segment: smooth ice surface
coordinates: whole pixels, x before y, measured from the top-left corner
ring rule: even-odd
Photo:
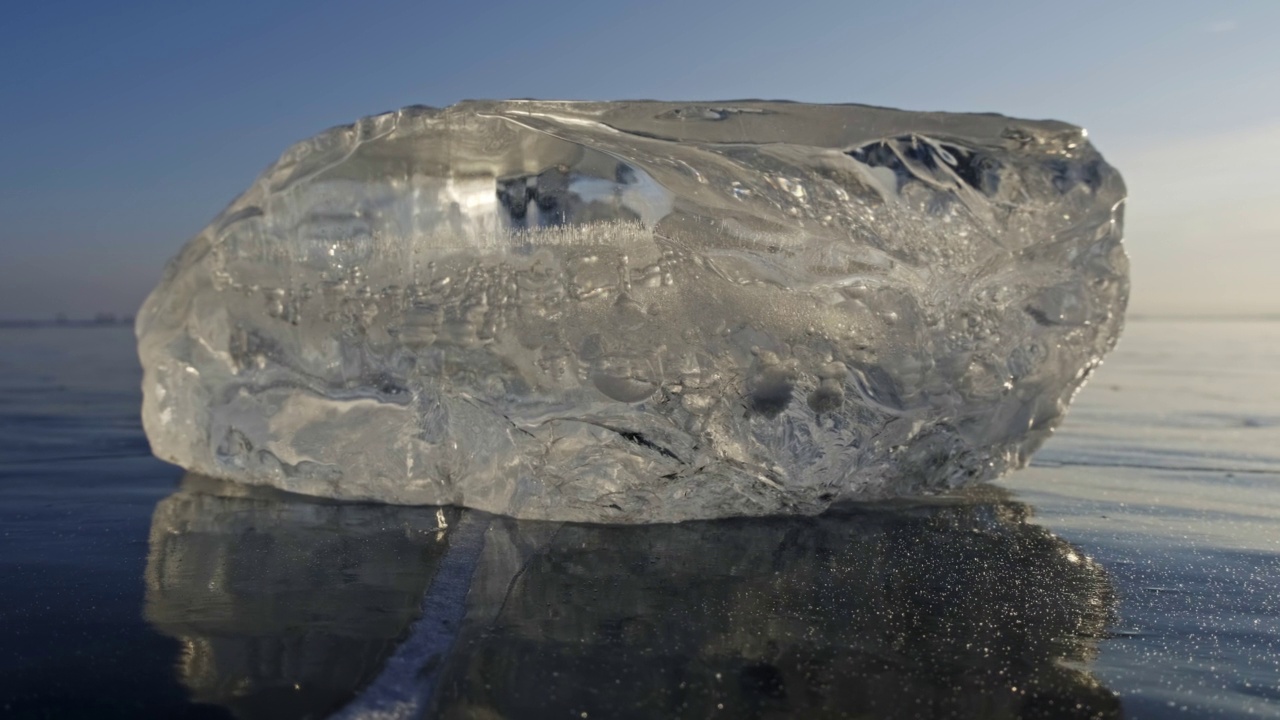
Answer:
[[[1116,599],[1105,570],[1071,545],[1028,520],[1033,510],[992,485],[947,498],[840,509],[826,515],[631,527],[530,522],[451,510],[445,531],[432,529],[433,509],[339,504],[188,476],[179,491],[159,504],[150,527],[146,616],[157,630],[178,640],[184,650],[175,675],[198,701],[230,708],[238,718],[581,718],[880,718],[1120,718],[1118,697],[1088,672]],[[406,618],[408,592],[419,589],[420,615]],[[385,638],[399,630],[403,641],[393,647]]]
[[[819,512],[835,501],[935,491],[993,477],[1024,463],[1062,418],[1070,398],[1118,337],[1129,284],[1120,238],[1124,184],[1074,126],[1001,117],[748,101],[699,104],[516,102],[466,102],[446,109],[408,108],[328,131],[291,149],[182,251],[138,315],[146,430],[156,455],[205,474],[317,495],[412,504],[458,504],[528,518],[617,522],[660,522],[724,516]]]

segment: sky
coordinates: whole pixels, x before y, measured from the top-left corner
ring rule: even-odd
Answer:
[[[132,313],[159,278],[163,265],[289,145],[334,125],[411,104],[446,105],[465,98],[628,99],[785,99],[814,102],[856,102],[918,110],[991,111],[1028,118],[1055,118],[1081,125],[1129,185],[1125,234],[1133,269],[1132,315],[1280,314],[1280,1],[1076,0],[1069,2],[778,0],[728,0],[411,2],[406,0],[224,0],[217,2],[50,0],[13,4],[0,27],[0,319]]]

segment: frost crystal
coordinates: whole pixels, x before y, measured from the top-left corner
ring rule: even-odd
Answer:
[[[936,491],[990,478],[1024,463],[1060,421],[1072,395],[1118,337],[1129,285],[1120,234],[1124,184],[1074,126],[1001,117],[748,101],[701,104],[514,102],[467,102],[443,110],[414,107],[331,130],[292,148],[181,252],[138,316],[146,429],[156,455],[201,473],[313,495],[413,504],[457,504],[528,518],[629,523],[820,511],[837,501]]]

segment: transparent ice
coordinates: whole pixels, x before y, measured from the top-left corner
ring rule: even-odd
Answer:
[[[328,131],[291,148],[174,259],[137,318],[146,429],[156,455],[209,475],[315,495],[406,504],[457,504],[525,518],[633,523],[820,511],[837,501],[933,492],[991,478],[1025,463],[1063,417],[1070,399],[1118,338],[1129,288],[1120,231],[1125,186],[1075,126],[999,116],[906,112],[881,108],[749,101],[699,104],[511,101],[408,108]]]

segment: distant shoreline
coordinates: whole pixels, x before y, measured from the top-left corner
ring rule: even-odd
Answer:
[[[69,319],[47,320],[18,319],[12,320],[0,320],[0,329],[30,329],[53,328],[89,328],[112,327],[131,327],[135,320],[131,317],[123,318],[97,319]]]

